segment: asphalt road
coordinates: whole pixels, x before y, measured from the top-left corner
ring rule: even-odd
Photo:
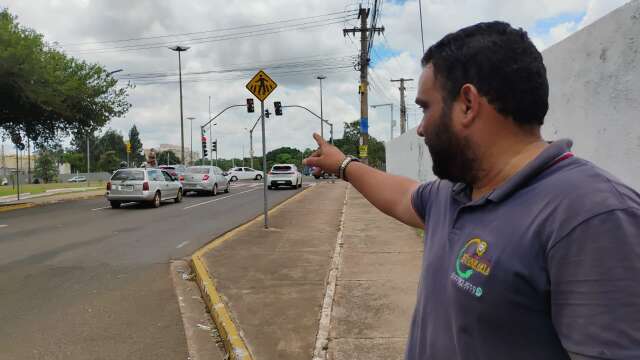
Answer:
[[[178,306],[169,275],[169,260],[188,256],[213,238],[249,220],[262,212],[263,203],[261,182],[235,184],[230,193],[212,197],[206,196],[186,197],[181,204],[167,203],[157,209],[137,205],[125,206],[121,209],[110,209],[103,198],[69,202],[10,212],[0,213],[0,359],[187,359],[186,342]],[[280,203],[301,190],[268,191],[271,206]]]

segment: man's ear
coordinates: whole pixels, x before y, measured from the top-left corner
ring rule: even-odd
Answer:
[[[462,112],[462,126],[467,127],[471,126],[476,118],[480,110],[480,104],[481,98],[475,86],[471,84],[464,84],[460,90],[459,96],[460,104],[460,108]]]

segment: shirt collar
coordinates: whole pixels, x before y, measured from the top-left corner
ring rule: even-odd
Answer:
[[[553,164],[558,159],[571,150],[573,144],[570,139],[560,139],[549,144],[538,156],[527,164],[523,168],[501,185],[488,194],[485,198],[495,202],[499,202],[503,200],[511,194],[524,186],[529,181],[537,176]],[[463,183],[455,183],[452,188],[453,197],[464,203],[469,202],[471,197],[469,186]]]

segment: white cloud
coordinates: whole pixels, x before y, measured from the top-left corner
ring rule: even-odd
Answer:
[[[359,1],[226,0],[179,2],[161,2],[149,0],[76,0],[72,1],[36,0],[3,0],[10,11],[18,15],[21,23],[43,33],[47,41],[69,44],[191,32],[249,25],[303,17],[310,17],[346,9],[357,9]],[[282,62],[306,61],[357,54],[359,47],[358,38],[343,37],[342,28],[358,26],[358,21],[354,20],[320,27],[224,41],[195,44],[183,56],[183,73]],[[499,19],[529,29],[539,20],[565,13],[586,12],[584,23],[604,14],[625,1],[567,0],[529,0],[516,2],[505,0],[423,0],[425,43],[426,48],[447,33],[478,22]],[[371,70],[370,104],[394,102],[395,120],[399,121],[399,85],[388,80],[401,77],[417,79],[407,85],[407,101],[410,127],[416,126],[420,115],[413,104],[422,51],[417,0],[402,3],[385,1],[380,24],[386,27],[385,35],[376,39],[376,44],[383,44],[398,54],[376,63]],[[275,69],[271,71],[279,86],[268,100],[270,109],[274,100],[306,106],[319,114],[319,84],[316,76],[324,73],[324,116],[336,124],[335,136],[342,136],[342,123],[359,119],[358,75],[347,58],[323,62],[347,64],[348,68],[281,74]],[[138,126],[145,147],[180,142],[178,84],[172,82],[154,85],[139,85],[131,93],[132,110],[123,118],[114,120],[108,125],[126,134],[133,123]],[[231,104],[241,104],[248,95],[244,85],[251,75],[247,73],[235,74],[184,76],[184,116],[194,116],[198,125],[208,117],[208,96],[212,97],[214,113]],[[91,62],[99,62],[109,69],[124,69],[123,73],[177,73],[177,55],[165,48],[123,52],[85,53],[71,51],[72,46],[67,45],[70,54],[80,56]],[[285,108],[283,117],[273,117],[267,121],[267,149],[282,146],[315,147],[310,133],[319,130],[319,120],[302,110]],[[243,129],[252,124],[257,116],[240,108],[230,110],[219,119],[214,131],[220,142],[223,156],[241,155],[243,143],[248,155],[248,132]],[[386,141],[389,135],[389,117],[387,108],[369,109],[371,135]],[[549,33],[533,36],[534,42],[540,49],[568,35],[584,24],[567,23],[555,26]],[[257,136],[253,142],[257,154],[261,146]],[[130,44],[124,42],[99,45],[109,47]],[[167,40],[155,39],[146,42],[162,42]],[[187,130],[184,143],[190,141]],[[194,78],[207,81],[192,82]],[[194,130],[196,141],[199,132]]]

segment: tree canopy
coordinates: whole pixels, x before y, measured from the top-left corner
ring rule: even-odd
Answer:
[[[93,64],[71,57],[47,45],[44,41],[42,35],[31,29],[21,26],[16,18],[5,9],[0,11],[0,91],[0,128],[10,134],[13,142],[18,145],[24,143],[25,136],[36,142],[44,143],[54,141],[62,135],[73,133],[85,133],[101,128],[112,118],[124,115],[131,106],[127,100],[127,92],[131,85],[119,88],[117,82],[107,70],[98,64]]]

